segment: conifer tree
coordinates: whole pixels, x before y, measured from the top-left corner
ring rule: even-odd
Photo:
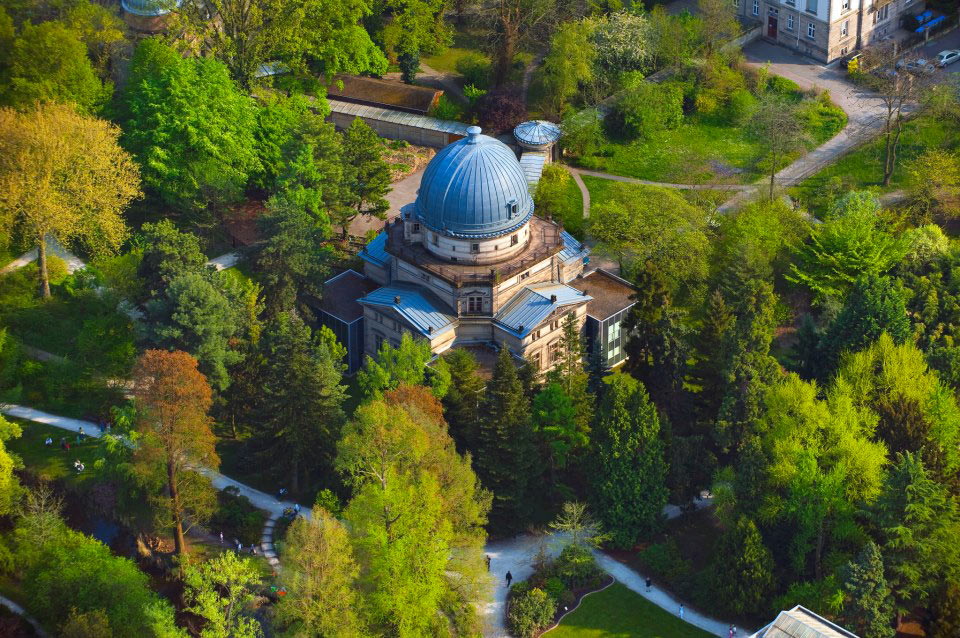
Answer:
[[[663,507],[667,501],[667,490],[665,486],[666,466],[663,454],[663,446],[659,437],[660,427],[655,407],[651,404],[644,386],[622,372],[607,377],[604,382],[607,386],[600,403],[594,423],[592,446],[594,453],[592,492],[592,506],[611,537],[611,543],[617,548],[630,548],[638,537],[649,535],[657,530],[661,521]]]
[[[563,320],[563,332],[560,339],[560,355],[558,364],[547,374],[548,383],[558,383],[572,404],[574,411],[574,422],[578,431],[578,436],[586,443],[592,417],[594,398],[588,390],[589,377],[583,367],[584,351],[581,336],[574,313],[570,311]]]
[[[721,535],[715,555],[714,570],[716,599],[721,602],[729,612],[736,615],[757,613],[763,608],[763,604],[774,585],[773,570],[774,566],[772,557],[754,523],[742,515],[735,525]]]
[[[309,327],[296,315],[280,313],[264,332],[259,345],[263,363],[261,374],[262,394],[259,443],[262,457],[269,465],[288,479],[291,491],[296,494],[301,486],[301,480],[315,478],[315,469],[325,468],[330,472],[344,416],[341,406],[345,398],[345,387],[341,385],[343,350],[327,328],[322,331],[327,337],[315,338]]]
[[[701,419],[708,421],[715,419],[727,390],[729,382],[726,373],[729,367],[729,338],[736,319],[728,307],[720,290],[715,290],[709,297],[705,308],[702,326],[694,341],[698,359],[691,372],[693,382],[700,386],[699,401]]]
[[[928,638],[953,638],[960,635],[960,583],[953,581],[949,581],[941,587],[931,607],[932,616],[926,628]]]
[[[470,351],[458,348],[449,351],[444,357],[449,369],[451,380],[449,389],[443,400],[444,411],[447,421],[451,424],[450,433],[461,453],[477,449],[481,418],[481,408],[484,400],[485,383],[478,373],[478,365],[476,359]]]
[[[477,470],[484,487],[492,491],[495,496],[489,520],[496,531],[505,532],[520,530],[527,519],[531,481],[536,474],[536,455],[530,418],[530,407],[511,355],[505,346],[500,351],[488,389],[480,435],[480,448],[477,454]]]
[[[873,541],[868,541],[855,561],[848,563],[843,587],[849,595],[844,607],[844,615],[847,625],[862,638],[892,638],[895,632],[892,627],[893,608],[890,590],[885,580],[883,560],[879,548]]]

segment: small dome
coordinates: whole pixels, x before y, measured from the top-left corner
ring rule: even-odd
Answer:
[[[141,16],[160,16],[168,14],[180,6],[183,0],[121,0],[122,7],[128,13]]]
[[[551,122],[542,120],[535,120],[521,123],[515,127],[513,133],[515,138],[519,143],[530,146],[540,146],[555,143],[560,137],[562,133],[560,127]]]
[[[533,204],[525,175],[513,151],[505,144],[489,136],[482,135],[479,127],[474,126],[469,128],[467,137],[445,147],[431,160],[424,172],[415,205],[415,213],[419,221],[431,229],[446,235],[466,237],[492,237],[508,233],[520,227],[529,220],[533,212]]]

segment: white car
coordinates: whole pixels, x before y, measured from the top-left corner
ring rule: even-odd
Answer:
[[[955,49],[951,50],[946,50],[939,52],[936,65],[941,68],[960,60],[960,49]]]

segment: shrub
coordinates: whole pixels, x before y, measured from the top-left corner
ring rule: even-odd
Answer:
[[[593,107],[579,112],[570,114],[563,120],[561,127],[563,134],[560,141],[565,150],[578,157],[583,157],[594,154],[605,142],[602,127],[602,121],[599,111]]]
[[[800,86],[796,83],[782,76],[773,75],[768,79],[766,90],[769,92],[785,96],[795,95],[801,92]]]
[[[599,584],[602,574],[591,551],[581,545],[567,545],[553,563],[553,572],[563,583],[568,589],[574,590]]]
[[[408,52],[401,54],[398,58],[398,64],[401,70],[401,77],[403,82],[407,84],[413,84],[417,74],[420,70],[420,57],[419,52]]]
[[[486,57],[478,53],[467,53],[458,59],[455,64],[456,71],[463,77],[465,85],[473,85],[478,88],[484,88],[489,86],[491,74],[491,63]]]
[[[535,209],[538,214],[546,218],[562,220],[565,210],[567,188],[571,179],[570,174],[562,166],[552,163],[545,166],[534,195]]]
[[[738,89],[732,93],[725,109],[725,116],[728,122],[738,126],[747,122],[755,110],[757,103],[756,98],[746,89]]]
[[[614,119],[614,126],[625,136],[632,139],[648,137],[655,132],[676,127],[683,121],[683,90],[675,84],[669,83],[657,85],[645,82],[621,93],[611,114]]]
[[[464,94],[472,107],[475,107],[480,98],[487,94],[488,90],[479,88],[472,84],[468,84],[464,86]]]
[[[444,120],[458,120],[463,116],[463,111],[461,107],[452,101],[448,99],[445,95],[441,95],[438,100],[437,104],[433,108],[430,114],[433,117]]]
[[[527,113],[525,103],[519,92],[508,88],[489,92],[480,99],[477,104],[477,115],[481,126],[492,134],[512,129],[527,118]]]
[[[516,638],[531,638],[535,633],[548,625],[553,619],[556,609],[555,601],[545,592],[538,588],[534,588],[522,595],[514,597],[511,602],[507,620],[510,631]]]
[[[548,595],[555,601],[560,601],[564,593],[567,589],[564,584],[563,581],[556,577],[551,577],[546,580],[543,588]]]
[[[520,597],[528,593],[532,588],[532,587],[529,581],[521,581],[515,583],[510,587],[509,594],[510,598]]]
[[[665,542],[649,545],[638,557],[640,563],[654,576],[667,582],[672,583],[687,578],[692,571],[692,564],[682,556],[676,543],[672,538]]]
[[[210,525],[214,531],[222,531],[226,537],[236,538],[245,544],[255,543],[260,539],[265,519],[264,513],[254,507],[246,496],[240,495],[238,489],[229,487],[217,494],[218,507],[211,518]]]

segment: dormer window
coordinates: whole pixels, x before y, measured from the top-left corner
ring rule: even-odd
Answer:
[[[516,246],[519,242],[519,238],[517,234],[515,234],[511,236],[511,246]]]
[[[432,243],[435,247],[439,245],[438,239],[438,235],[435,233],[431,233],[431,239]]]
[[[511,219],[515,217],[518,213],[518,203],[514,200],[508,203],[508,217]]]
[[[472,243],[471,246],[471,252],[474,253],[479,253],[480,251],[480,244],[478,243]]]

